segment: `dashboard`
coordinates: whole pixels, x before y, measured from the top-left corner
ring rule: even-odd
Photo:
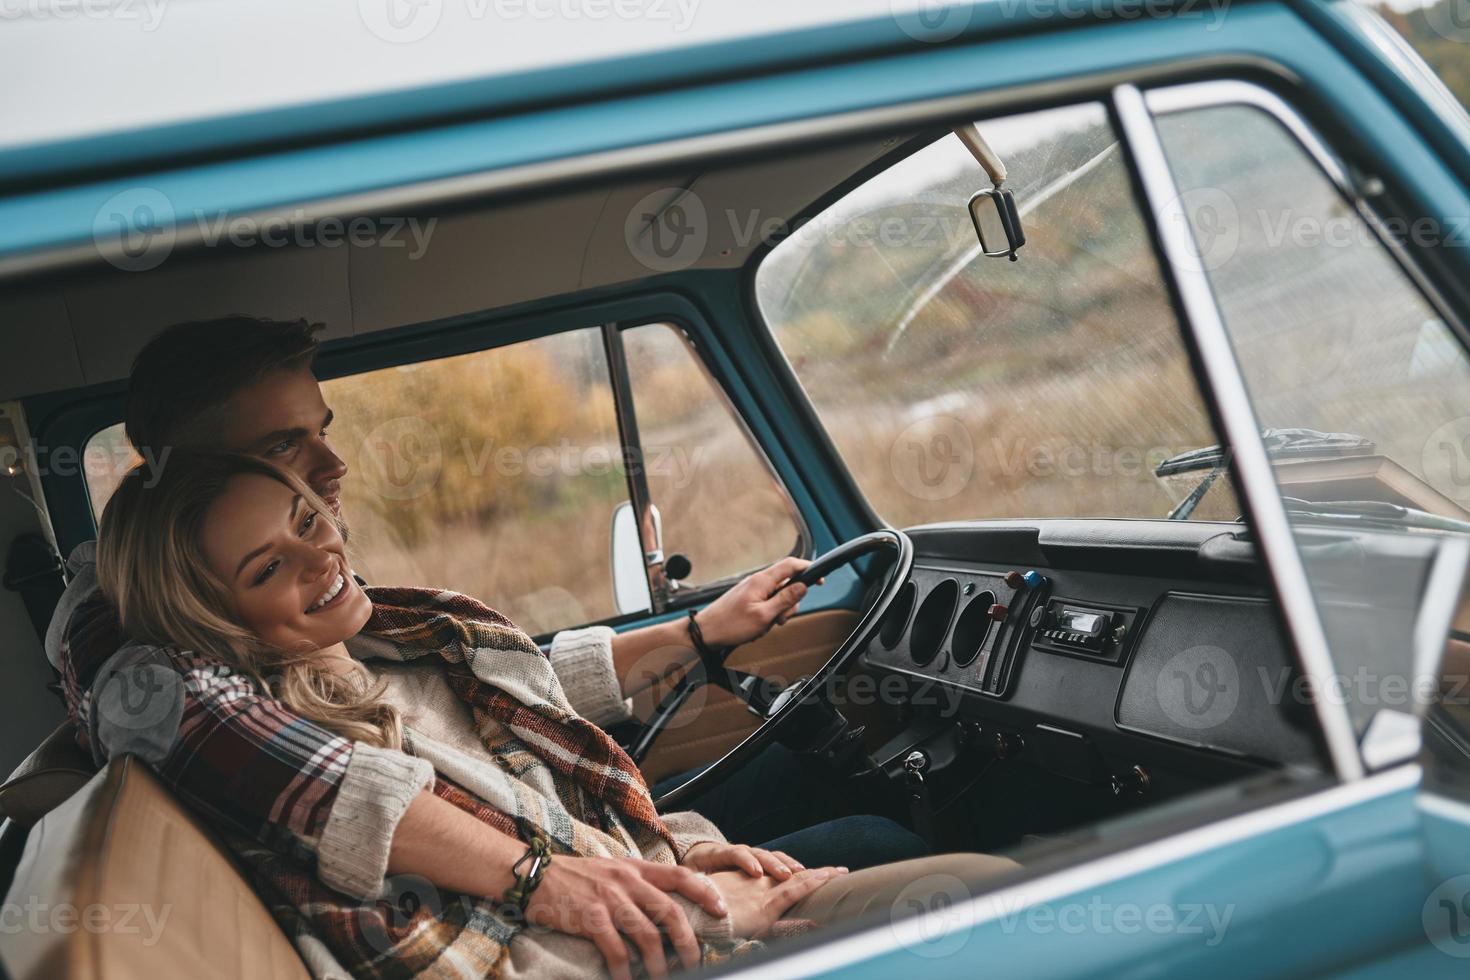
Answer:
[[[1270,767],[1321,764],[1310,708],[1288,695],[1298,677],[1253,546],[1244,527],[1200,522],[1058,520],[939,525],[910,529],[916,555],[913,571],[862,656],[868,671],[906,678],[915,712],[952,717],[987,734],[1000,756],[1023,754],[1042,767],[1080,782],[1143,790],[1195,785]]]

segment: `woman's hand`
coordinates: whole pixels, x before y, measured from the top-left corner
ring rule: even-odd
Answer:
[[[668,974],[663,942],[666,934],[687,969],[697,968],[701,961],[699,945],[684,910],[670,897],[677,893],[716,917],[723,917],[729,908],[711,881],[691,869],[634,859],[557,856],[548,866],[526,909],[528,923],[589,939],[597,945],[614,980],[631,980],[630,961],[624,938],[640,950],[645,969],[652,978]]]
[[[742,871],[752,877],[770,876],[784,882],[794,874],[805,870],[804,866],[784,852],[772,851],[748,846],[709,841],[696,844],[687,851],[681,863],[684,867],[707,873],[734,869]]]
[[[721,872],[710,876],[729,906],[734,936],[757,939],[766,934],[775,923],[783,918],[786,912],[836,876],[846,873],[846,869],[828,868],[799,871],[782,883],[769,876],[754,878],[740,872]]]
[[[704,638],[711,646],[736,646],[761,637],[775,625],[782,624],[796,612],[800,600],[807,593],[807,586],[798,583],[782,588],[783,584],[811,564],[807,559],[789,557],[746,577],[697,614],[697,619]]]

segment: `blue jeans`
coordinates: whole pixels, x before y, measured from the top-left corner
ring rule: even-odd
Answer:
[[[842,805],[843,787],[831,774],[779,745],[772,745],[723,783],[690,800],[684,808],[696,811],[719,827],[728,840],[783,851],[807,867],[842,865],[854,870],[928,855],[930,851],[923,839],[889,818],[875,815],[847,815]],[[655,798],[678,787],[702,769],[663,779],[652,788]]]

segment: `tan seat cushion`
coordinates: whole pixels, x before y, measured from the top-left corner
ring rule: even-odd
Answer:
[[[30,826],[80,789],[97,771],[91,759],[77,744],[74,725],[68,720],[46,738],[15,770],[0,787],[0,815],[10,819],[20,826]]]
[[[176,802],[145,765],[126,755],[113,762],[33,827],[6,902],[8,918],[22,917],[24,928],[3,936],[5,965],[16,980],[48,980],[53,977],[158,980],[176,978],[305,978],[309,976],[296,951],[221,846],[190,812]]]

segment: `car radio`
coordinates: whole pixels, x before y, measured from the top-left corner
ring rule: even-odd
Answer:
[[[1128,640],[1139,609],[1086,604],[1060,598],[1054,598],[1032,611],[1029,624],[1033,627],[1032,646],[1043,650],[1118,663]]]

